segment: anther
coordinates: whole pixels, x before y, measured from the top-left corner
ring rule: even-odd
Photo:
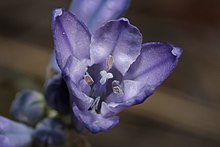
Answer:
[[[96,98],[95,98],[88,110],[90,111],[94,109],[95,109],[96,113],[100,113],[101,107],[101,101],[99,100],[101,100],[100,96]]]
[[[113,56],[111,55],[109,55],[107,61],[106,65],[107,63],[107,71],[111,69],[113,65]]]
[[[90,75],[89,75],[87,71],[84,76],[84,79],[88,85],[92,85],[94,82],[94,81]]]
[[[112,83],[112,89],[115,94],[122,94],[123,92],[120,85],[119,81],[114,80]]]

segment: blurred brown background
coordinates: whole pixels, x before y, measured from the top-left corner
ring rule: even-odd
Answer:
[[[145,42],[150,41],[158,41],[171,43],[184,49],[183,55],[178,66],[174,72],[158,90],[143,104],[129,109],[121,113],[121,122],[118,126],[107,133],[103,133],[88,136],[93,147],[103,147],[122,146],[131,147],[135,146],[140,147],[192,147],[216,147],[220,146],[220,54],[220,0],[214,0],[133,0],[130,8],[125,15],[135,25],[140,29],[143,34]],[[55,7],[68,7],[70,0],[10,0],[0,2],[0,115],[9,116],[9,110],[10,104],[16,93],[18,91],[24,88],[32,88],[42,91],[43,83],[45,76],[46,69],[53,47],[53,43],[51,35],[51,9]]]

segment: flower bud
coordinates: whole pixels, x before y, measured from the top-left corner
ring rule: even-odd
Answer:
[[[18,93],[11,106],[11,113],[16,120],[32,125],[36,124],[43,116],[45,112],[45,104],[46,106],[45,100],[42,94],[32,90],[25,90]]]
[[[48,147],[62,147],[64,146],[66,141],[66,137],[65,133],[63,129],[63,125],[56,119],[50,118],[46,118],[36,126],[36,129],[34,135],[35,142],[40,146],[44,145]]]

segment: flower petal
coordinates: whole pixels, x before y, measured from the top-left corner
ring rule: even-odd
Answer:
[[[125,79],[129,79],[130,80],[125,80],[124,84],[125,94],[126,99],[130,99],[130,98],[134,99],[132,105],[140,103],[144,101],[148,96],[152,94],[155,89],[165,80],[174,69],[176,66],[182,51],[180,48],[177,48],[172,45],[165,43],[159,43],[151,42],[153,43],[148,43],[144,44],[142,49],[141,54],[135,62],[133,63],[128,71],[125,76]]]
[[[88,110],[92,103],[94,99],[88,96],[82,91],[82,87],[86,86],[85,85],[81,83],[84,81],[82,81],[77,85],[73,82],[70,81],[72,80],[68,80],[69,83],[67,84],[69,87],[70,94],[71,100],[73,105],[72,106],[73,114],[75,118],[74,119],[78,120],[75,122],[78,122],[84,126],[91,132],[95,133],[108,130],[109,129],[115,126],[118,122],[118,117],[113,115],[115,115],[115,114],[108,106],[105,102],[102,102],[102,107],[101,112],[102,113],[98,114],[93,110]],[[79,131],[82,129],[80,128],[75,128]]]
[[[104,62],[105,63],[109,56],[110,55],[114,56],[113,57],[113,66],[114,66],[120,71],[123,76],[130,66],[136,59],[140,53],[141,48],[142,44],[142,36],[137,28],[131,25],[127,19],[123,18],[122,19],[111,21],[106,24],[102,27],[98,29],[92,37],[92,41],[90,47],[91,48],[90,52],[91,60],[92,64]]]
[[[82,62],[75,58],[71,56],[69,56],[68,60],[67,58],[66,64],[63,69],[62,71],[62,75],[64,79],[66,82],[67,83],[69,82],[65,79],[71,79],[71,81],[75,82],[73,83],[78,83],[83,77],[87,70],[87,64]],[[59,58],[59,56],[56,57]]]
[[[150,87],[145,83],[141,81],[127,80],[125,80],[123,81],[124,85],[124,94],[122,100],[122,102],[120,102],[125,104],[125,106],[130,106],[135,104],[139,104],[143,102],[144,98],[146,98],[148,97],[153,93],[154,89],[155,88]]]
[[[13,145],[11,144],[13,144],[7,136],[1,135],[0,136],[0,145],[3,147],[12,147]]]
[[[7,147],[28,147],[32,142],[32,137],[34,132],[33,129],[28,127],[24,125],[10,120],[1,116],[0,117],[0,146]]]
[[[144,44],[142,49],[141,54],[138,58],[135,63],[132,64],[129,70],[125,76],[126,79],[132,79],[140,81],[142,81],[148,85],[155,87],[155,88],[163,82],[173,70],[175,67],[181,54],[181,49],[177,48],[172,45],[165,43],[157,43],[151,42],[153,43],[148,43]]]
[[[80,110],[85,111],[83,110],[88,110],[93,100],[94,99],[88,96],[82,91],[82,86],[81,88],[82,82],[78,83],[77,85],[73,82],[70,81],[72,80],[68,80],[68,85],[67,83],[70,93],[70,100],[72,103],[70,104],[73,104],[77,106]],[[85,86],[84,83],[83,85]]]
[[[114,115],[110,117],[104,117],[102,113],[101,114],[97,114],[96,112],[92,110],[93,111],[83,111],[79,110],[77,106],[73,106],[73,112],[75,116],[90,132],[95,133],[106,131],[112,128],[116,125],[118,124],[119,120],[118,116],[114,116]],[[107,105],[102,105],[102,111],[106,109],[104,107]]]
[[[87,130],[93,133],[96,133],[106,131],[114,127],[119,121],[119,119],[115,114],[108,106],[107,104],[103,102],[102,105],[101,113],[99,114],[98,114],[93,110],[88,110],[93,100],[93,98],[91,98],[86,95],[78,90],[74,85],[71,87],[75,87],[75,88],[74,92],[76,97],[80,99],[74,99],[73,102],[72,111],[73,109],[73,114],[78,123],[82,124]],[[82,127],[81,129],[82,125],[78,125],[81,126],[80,128],[76,128],[76,130],[81,131]]]
[[[143,82],[139,81],[128,80],[124,80],[123,83],[123,94],[121,95],[117,95],[119,94],[112,93],[107,97],[106,101],[109,107],[113,112],[118,113],[128,107],[132,105],[141,103],[143,102],[143,98],[150,96],[152,93],[153,92],[148,89],[150,88],[146,88],[146,86]]]
[[[72,2],[69,10],[84,22],[91,32],[93,32],[102,25],[104,24],[111,19],[115,19],[121,15],[128,7],[130,3],[130,0],[73,0]]]
[[[53,19],[52,26],[55,48],[57,59],[58,64],[61,70],[63,69],[66,63],[69,56],[73,56],[75,58],[79,60],[81,60],[85,59],[85,60],[89,59],[89,52],[90,38],[90,34],[84,24],[79,21],[74,15],[69,12],[64,10],[65,9],[55,9],[53,12]]]

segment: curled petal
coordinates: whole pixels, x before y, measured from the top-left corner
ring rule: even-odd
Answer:
[[[112,93],[107,99],[106,102],[107,102],[110,109],[116,113],[118,113],[126,108],[135,104],[143,103],[142,102],[146,99],[142,99],[150,96],[153,92],[153,90],[149,88],[151,87],[146,87],[146,86],[143,82],[131,80],[124,80],[123,83],[123,94],[121,95],[116,94]]]
[[[118,116],[114,116],[108,117],[103,116],[103,113],[99,114],[98,115],[95,111],[93,112],[86,110],[88,111],[83,111],[79,110],[77,106],[73,106],[73,111],[75,116],[90,132],[95,133],[106,131],[107,131],[112,128],[116,125],[118,124],[119,120]],[[102,111],[107,111],[105,110],[108,108],[104,108],[108,105],[102,105]],[[107,110],[108,113],[110,111],[108,110]],[[105,115],[105,112],[104,113]]]
[[[140,52],[142,45],[142,36],[138,29],[130,24],[128,20],[124,18],[121,19],[113,21],[111,21],[106,24],[102,27],[97,30],[92,37],[92,41],[90,46],[91,50],[90,49],[91,60],[92,64],[103,62],[105,63],[109,56],[110,54],[113,58],[113,66],[114,66],[120,71],[123,76],[130,66],[136,59],[140,53]]]
[[[88,60],[89,58],[89,50],[90,38],[90,34],[84,25],[84,24],[79,21],[74,15],[67,11],[63,9],[55,9],[53,12],[53,21],[52,23],[53,37],[55,45],[55,50],[58,64],[61,70],[63,69],[70,55],[71,57],[80,60]]]
[[[93,99],[89,97],[82,91],[82,88],[87,85],[81,83],[81,82],[76,85],[75,83],[70,80],[66,80],[67,82],[68,87],[70,92],[70,101],[74,103],[80,110],[88,110]],[[83,90],[88,89],[86,88],[84,89]]]
[[[130,3],[130,0],[73,0],[70,7],[70,11],[83,21],[90,30],[92,32],[93,32],[99,27],[107,22],[107,21],[118,18],[128,7]]]
[[[84,85],[80,84],[77,85],[72,82],[69,79],[68,82],[69,89],[71,92],[72,108],[75,119],[76,117],[77,122],[79,122],[85,126],[85,128],[89,130],[90,132],[95,133],[99,132],[106,131],[115,126],[118,122],[119,121],[117,116],[114,116],[115,114],[108,106],[105,102],[102,102],[102,107],[100,115],[93,110],[88,110],[92,103],[94,99],[86,95],[81,89],[82,87],[80,86],[86,86],[83,84]],[[82,128],[77,128],[75,129],[79,130]]]
[[[155,89],[165,80],[174,69],[176,66],[182,51],[181,49],[177,48],[172,45],[165,43],[148,43],[144,44],[140,55],[137,60],[133,63],[128,71],[125,76],[125,79],[129,79],[131,81],[125,80],[124,86],[125,84],[125,90],[127,93],[125,92],[125,97],[132,97],[134,98],[133,102],[135,102],[132,104],[137,104],[143,102],[148,96],[152,94]],[[127,89],[131,89],[132,90],[127,90]]]
[[[67,82],[66,78],[67,79],[71,79],[72,82],[77,83],[82,79],[87,70],[87,65],[79,60],[71,56],[68,57],[70,58],[68,58],[65,66],[64,67],[62,71],[62,75],[65,81]],[[59,58],[58,56],[57,58]]]
[[[31,145],[33,139],[32,138],[34,132],[33,129],[28,127],[24,125],[10,120],[1,116],[0,117],[0,146],[5,147],[27,147]]]
[[[140,55],[136,61],[136,62],[131,65],[131,67],[127,73],[125,77],[127,79],[131,79],[139,81],[142,81],[148,85],[156,87],[157,86],[161,84],[168,76],[173,70],[175,67],[181,54],[181,49],[175,47],[169,44],[165,43],[156,43],[152,42],[154,43],[148,43],[144,44]]]
[[[45,114],[45,110],[46,104],[44,98],[42,94],[35,91],[29,90],[24,90],[22,91],[16,95],[16,97],[12,104],[11,109],[11,113],[15,119],[19,120],[19,121],[27,123],[31,125],[33,125],[39,121],[43,116]]]

